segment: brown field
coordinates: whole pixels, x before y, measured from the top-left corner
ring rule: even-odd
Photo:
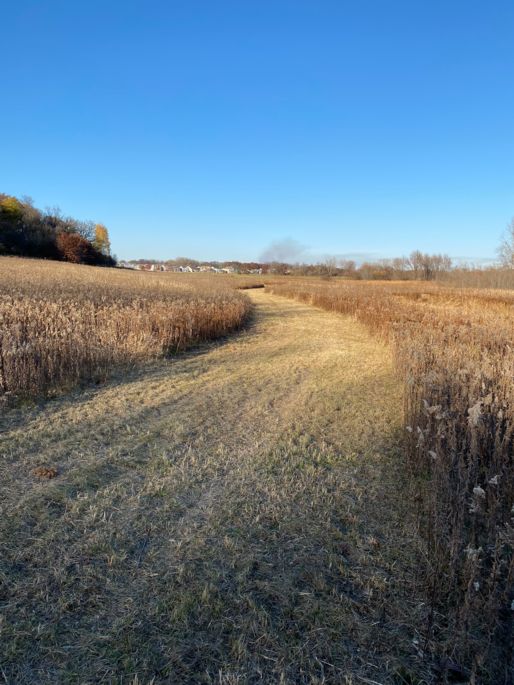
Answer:
[[[250,312],[249,300],[233,290],[244,280],[221,276],[209,280],[198,273],[189,278],[186,274],[146,273],[72,265],[58,262],[0,257],[0,396],[35,396],[72,386],[81,380],[102,381],[115,366],[132,364],[185,349],[200,342],[223,336],[242,325]]]
[[[481,682],[510,682],[512,663],[514,591],[514,352],[514,295],[513,291],[459,289],[424,283],[358,283],[301,279],[271,285],[272,292],[352,317],[366,325],[372,334],[392,344],[396,368],[404,388],[404,417],[410,460],[424,504],[419,524],[428,541],[427,582],[433,607],[430,632],[445,644],[445,654],[466,665]]]
[[[456,682],[490,685],[512,684],[512,644],[513,368],[514,293],[466,290],[419,283],[368,283],[310,278],[266,277],[267,288],[238,293],[234,289],[258,283],[253,278],[195,274],[145,274],[6,259],[0,261],[0,291],[5,311],[1,336],[19,336],[10,378],[20,379],[6,392],[21,395],[51,394],[51,402],[5,403],[0,418],[0,677],[7,683],[247,684],[318,685],[426,685]],[[103,381],[70,391],[79,380]],[[192,345],[196,348],[178,356],[168,354]],[[247,322],[235,336],[224,336]]]

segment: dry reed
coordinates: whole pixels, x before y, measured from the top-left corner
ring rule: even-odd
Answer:
[[[114,366],[130,364],[180,351],[192,345],[224,335],[241,326],[250,310],[249,299],[233,290],[237,282],[227,277],[206,280],[199,274],[189,278],[185,275],[143,273],[3,257],[0,261],[0,396],[31,397],[72,386],[82,379],[100,381]]]

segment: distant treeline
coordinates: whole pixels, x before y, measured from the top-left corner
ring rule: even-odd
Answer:
[[[288,274],[302,276],[308,275],[319,276],[340,276],[356,279],[370,280],[375,279],[386,280],[407,279],[432,280],[439,274],[448,273],[452,268],[452,259],[446,255],[429,255],[415,250],[409,257],[387,260],[382,260],[373,263],[369,262],[357,265],[355,261],[329,258],[315,264],[276,262],[265,262],[215,261],[201,262],[192,258],[182,257],[165,261],[140,259],[130,261],[125,264],[134,266],[153,265],[161,265],[167,270],[173,270],[182,267],[190,267],[194,270],[198,270],[208,266],[217,269],[230,269],[240,273],[254,273],[258,271],[264,274]]]
[[[514,261],[510,262],[501,259],[496,266],[484,267],[472,264],[453,264],[449,256],[442,254],[427,254],[416,250],[408,257],[380,260],[373,262],[365,262],[359,265],[355,261],[332,258],[313,264],[276,262],[264,263],[260,262],[216,261],[206,262],[184,257],[168,260],[157,260],[147,259],[131,260],[121,264],[138,268],[149,268],[154,265],[165,270],[175,271],[189,266],[194,271],[202,271],[209,267],[216,269],[227,269],[239,273],[254,273],[305,276],[340,277],[353,280],[383,280],[387,281],[404,280],[440,281],[458,287],[514,289]]]
[[[114,266],[116,262],[110,253],[110,244],[107,228],[103,225],[62,216],[58,209],[49,209],[44,212],[34,207],[31,198],[20,199],[0,193],[0,254],[58,260],[93,265]]]

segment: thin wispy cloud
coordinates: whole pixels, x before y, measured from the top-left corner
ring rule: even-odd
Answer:
[[[458,256],[454,256],[453,261],[457,264],[461,264],[481,266],[483,267],[492,266],[498,263],[498,259],[491,257],[480,257]]]

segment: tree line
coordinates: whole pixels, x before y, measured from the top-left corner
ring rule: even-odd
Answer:
[[[102,224],[89,221],[80,221],[71,217],[64,217],[58,208],[49,209],[42,211],[36,208],[30,198],[20,198],[0,193],[0,254],[18,256],[51,259],[91,265],[113,266],[117,263],[111,255],[111,250],[108,229]]]
[[[52,208],[42,211],[36,208],[30,198],[20,198],[0,193],[0,254],[51,259],[94,265],[115,266],[117,260],[112,256],[108,230],[103,224],[63,216],[58,208]],[[179,257],[173,260],[132,260],[132,264],[142,263],[163,264],[169,267],[209,265],[216,267],[232,267],[235,271],[301,275],[334,276],[367,280],[431,280],[445,278],[449,275],[471,282],[470,274],[478,274],[483,281],[486,272],[480,269],[453,265],[451,258],[445,254],[430,254],[415,250],[409,256],[363,263],[359,265],[353,260],[330,257],[314,264],[281,262],[277,261],[263,262],[218,261],[202,262],[191,258]],[[499,268],[489,268],[487,282],[496,283],[500,275],[503,284],[507,273],[509,285],[513,280],[511,276],[514,271],[514,218],[508,226],[498,250]]]
[[[428,254],[417,250],[412,252],[409,257],[402,257],[390,259],[383,259],[372,262],[366,261],[359,265],[352,260],[329,257],[322,262],[310,265],[306,264],[295,265],[292,272],[303,275],[344,276],[351,278],[367,280],[389,280],[393,279],[408,280],[434,280],[438,274],[448,273],[453,268],[452,259],[446,254]]]

